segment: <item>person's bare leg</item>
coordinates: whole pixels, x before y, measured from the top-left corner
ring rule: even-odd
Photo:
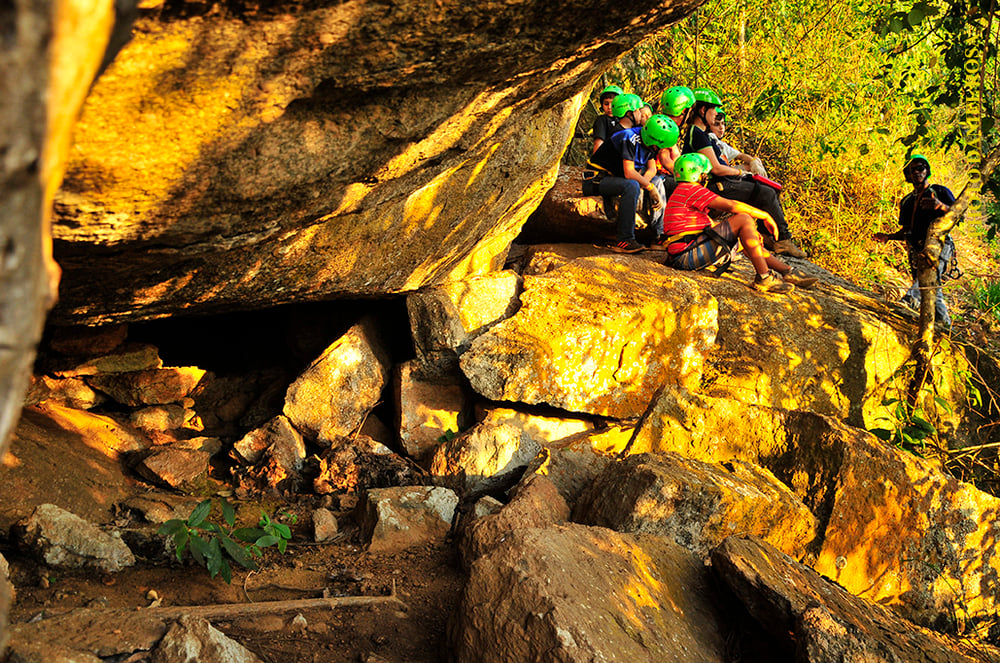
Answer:
[[[758,275],[763,275],[768,273],[770,266],[768,260],[773,258],[764,249],[761,237],[756,228],[756,222],[747,214],[735,214],[729,218],[728,223],[733,231],[739,238],[744,248],[744,253],[748,256]]]

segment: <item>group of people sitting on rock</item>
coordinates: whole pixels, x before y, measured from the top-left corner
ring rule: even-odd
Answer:
[[[658,114],[637,95],[625,93],[619,86],[609,85],[600,94],[602,112],[593,125],[594,149],[584,173],[583,194],[603,196],[608,217],[616,216],[617,229],[612,251],[629,254],[651,249],[667,252],[667,264],[678,269],[696,270],[727,262],[739,243],[755,269],[754,289],[785,294],[796,286],[809,287],[817,281],[775,257],[772,253],[804,257],[805,253],[792,241],[778,195],[781,186],[767,178],[760,161],[729,146],[723,140],[725,118],[719,96],[709,88],[670,87],[663,93]],[[645,203],[654,239],[648,247],[636,241],[635,214]],[[747,173],[731,165],[730,158],[742,160],[752,172]]]

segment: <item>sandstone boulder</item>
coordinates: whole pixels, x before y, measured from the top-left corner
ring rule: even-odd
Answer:
[[[62,405],[74,409],[88,410],[105,402],[107,397],[88,386],[82,378],[72,378],[60,379],[44,375],[33,377],[24,400],[24,406],[31,406],[46,402]]]
[[[522,471],[541,449],[540,444],[519,428],[504,424],[494,424],[482,423],[463,434],[443,443],[436,451],[430,465],[430,473],[436,483],[450,487],[463,495],[488,491],[516,481],[516,474]]]
[[[633,256],[603,256],[577,260],[543,276],[526,278],[520,312],[476,339],[459,362],[475,390],[489,399],[553,405],[566,410],[622,418],[638,416],[649,403],[656,389],[662,384],[696,387],[700,381],[703,363],[715,340],[717,301],[706,292],[662,266]]]
[[[262,663],[260,658],[234,640],[230,639],[204,619],[190,616],[182,616],[170,626],[163,638],[152,652],[151,659],[152,663]]]
[[[502,3],[493,5],[404,3],[387,13],[383,5],[321,2],[297,7],[228,5],[218,12],[213,5],[143,12],[131,39],[91,91],[76,131],[74,148],[57,204],[57,255],[66,273],[55,318],[94,322],[268,306],[298,300],[404,292],[499,269],[509,244],[550,186],[592,83],[617,56],[648,35],[694,9],[696,2],[617,4]],[[101,261],[89,259],[92,246],[103,250]]]
[[[110,573],[117,572],[135,563],[135,557],[119,536],[104,533],[97,527],[70,512],[51,504],[42,504],[36,508],[30,517],[19,526],[22,544],[35,552],[47,564],[54,567],[74,568],[87,567]]]
[[[462,562],[466,569],[470,568],[473,562],[502,544],[506,537],[518,531],[564,523],[569,517],[569,508],[552,482],[544,476],[532,475],[513,489],[509,503],[504,506],[495,501],[483,503],[493,498],[485,497],[475,503],[469,521],[462,524],[459,547]]]
[[[407,306],[415,349],[422,361],[432,361],[441,356],[457,358],[475,338],[491,326],[513,314],[519,305],[520,277],[510,270],[443,284],[419,290],[407,296]]]
[[[450,530],[459,498],[453,491],[440,487],[414,486],[368,490],[365,494],[365,501],[360,507],[362,511],[361,527],[363,539],[367,542],[369,552],[395,552],[414,546],[442,541]]]
[[[395,397],[396,413],[399,419],[399,439],[404,451],[412,458],[421,459],[433,453],[443,439],[456,434],[465,427],[466,412],[469,408],[467,389],[461,372],[439,373],[428,377],[422,373],[420,361],[416,360],[397,365],[393,373],[393,384]]]
[[[626,446],[630,430],[612,429],[613,432],[583,432],[553,443],[546,444],[540,453],[529,463],[522,481],[537,475],[546,477],[554,484],[562,497],[568,504],[574,505],[581,494],[602,472],[608,465],[614,462],[617,452]],[[604,444],[610,438],[615,438],[616,443],[609,447]]]
[[[799,499],[769,472],[752,464],[736,460],[720,464],[709,464],[672,453],[634,455],[607,466],[581,498],[574,511],[574,521],[606,527],[625,532],[643,532],[665,537],[701,556],[707,556],[708,552],[728,536],[759,536],[788,554],[801,558],[817,535],[817,520]]]
[[[687,663],[691,661],[710,662],[727,660],[721,625],[722,616],[713,605],[716,597],[706,568],[694,554],[659,537],[621,534],[605,529],[568,525],[516,531],[501,546],[474,562],[449,634],[456,660],[461,663],[518,663],[542,660],[572,662],[615,661]]]
[[[382,347],[375,320],[366,317],[329,346],[288,388],[283,413],[297,429],[315,438],[327,447],[338,437],[348,435],[360,426],[365,416],[379,400],[383,388],[388,382],[390,366],[388,357]]]
[[[149,370],[162,367],[162,362],[159,357],[157,348],[149,344],[135,343],[124,343],[103,354],[97,355],[89,355],[85,358],[72,358],[56,363],[49,368],[56,377],[71,377],[90,376],[106,373],[124,373]]]
[[[209,469],[210,453],[201,449],[188,448],[184,445],[172,445],[157,446],[143,457],[136,465],[136,471],[149,481],[174,488],[191,490],[206,479]]]
[[[585,431],[593,429],[594,425],[590,419],[581,417],[575,417],[568,414],[560,416],[556,414],[542,414],[494,405],[484,405],[477,408],[477,421],[487,423],[512,425],[524,431],[534,439],[543,444],[548,445]]]
[[[914,622],[940,630],[952,630],[967,622],[982,619],[1000,610],[1000,553],[995,542],[1000,538],[1000,499],[946,475],[931,463],[886,444],[867,433],[831,424],[826,445],[821,438],[814,450],[801,449],[808,441],[800,440],[798,476],[821,464],[837,472],[823,503],[823,514],[828,514],[821,549],[813,568],[857,595],[890,608]],[[834,432],[841,434],[838,444]]]
[[[197,367],[166,367],[155,369],[117,373],[103,373],[91,376],[87,380],[89,385],[105,393],[118,403],[131,407],[175,403],[187,397],[207,372]]]
[[[522,229],[519,241],[530,244],[570,241],[592,243],[610,242],[615,236],[615,223],[607,218],[604,211],[602,198],[598,196],[583,196],[581,186],[584,167],[564,164],[560,165],[558,175],[551,189],[546,193],[539,206],[528,219]]]
[[[741,600],[746,608],[771,634],[776,641],[788,648],[790,636],[797,644],[796,661],[807,663],[832,663],[836,661],[862,661],[874,663],[910,661],[933,663],[969,663],[980,658],[965,655],[939,635],[917,628],[886,609],[855,596],[763,542],[732,537],[725,540],[712,554],[713,569]]]

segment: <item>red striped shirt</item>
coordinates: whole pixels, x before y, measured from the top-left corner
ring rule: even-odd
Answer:
[[[713,224],[707,213],[710,205],[718,196],[702,186],[693,183],[679,182],[666,203],[664,213],[664,234],[669,237],[685,233],[697,233]],[[693,239],[671,243],[668,248],[669,254],[676,254],[684,251]]]

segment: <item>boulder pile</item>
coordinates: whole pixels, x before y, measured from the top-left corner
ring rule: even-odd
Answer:
[[[123,459],[136,477],[167,491],[192,492],[212,482],[231,484],[236,496],[312,494],[327,496],[327,506],[313,514],[317,542],[336,540],[349,523],[372,552],[396,552],[433,541],[453,540],[469,577],[448,634],[457,661],[731,661],[735,640],[746,660],[977,661],[946,635],[986,628],[1000,607],[999,500],[949,476],[937,465],[884,442],[865,430],[884,412],[884,390],[899,376],[913,334],[906,321],[865,295],[828,277],[818,288],[778,299],[748,289],[745,263],[722,278],[673,271],[649,256],[611,255],[588,245],[529,246],[518,268],[419,290],[406,298],[407,330],[371,311],[348,321],[296,370],[255,369],[240,380],[194,366],[164,367],[158,347],[131,340],[126,326],[52,334],[25,410],[75,420],[80,430],[101,429],[107,453]],[[942,431],[962,440],[965,412],[958,410]],[[134,504],[151,521],[163,522],[172,512]],[[947,361],[965,361],[957,346]]]

